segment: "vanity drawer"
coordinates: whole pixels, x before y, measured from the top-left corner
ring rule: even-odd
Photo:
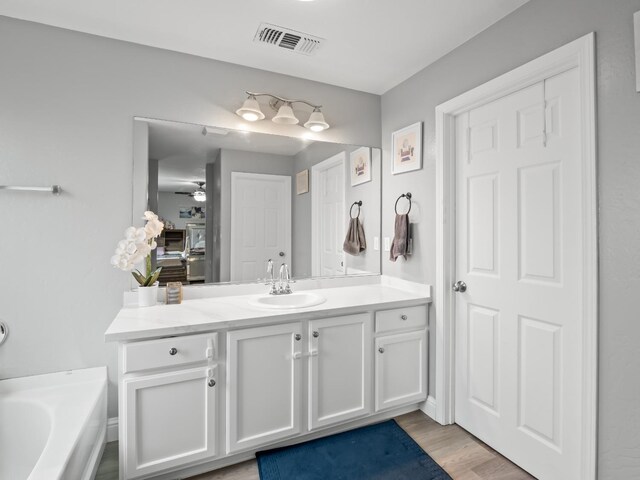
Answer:
[[[427,323],[427,306],[417,306],[376,312],[375,329],[376,333],[426,327]]]
[[[145,370],[172,367],[195,363],[204,362],[208,360],[215,360],[217,355],[217,333],[210,333],[200,335],[184,336],[137,342],[123,345],[123,373],[128,373]]]

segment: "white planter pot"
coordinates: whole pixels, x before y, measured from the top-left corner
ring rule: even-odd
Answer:
[[[148,307],[157,305],[158,291],[158,287],[159,283],[157,281],[154,285],[146,287],[138,286],[138,307]]]

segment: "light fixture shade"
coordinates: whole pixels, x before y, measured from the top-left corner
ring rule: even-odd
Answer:
[[[205,202],[206,200],[206,195],[205,191],[201,190],[196,190],[193,195],[193,199],[198,202]]]
[[[254,96],[250,95],[244,102],[242,107],[236,110],[236,114],[248,121],[255,121],[264,119],[265,117],[264,113],[261,110],[258,102]]]
[[[326,122],[322,113],[317,107],[312,113],[308,121],[303,125],[312,131],[316,132],[320,132],[329,128],[329,124]]]
[[[285,103],[280,107],[276,116],[271,120],[275,123],[282,124],[294,125],[299,123],[299,120],[295,116],[291,107],[290,103]]]

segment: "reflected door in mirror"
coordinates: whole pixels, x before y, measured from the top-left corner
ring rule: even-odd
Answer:
[[[291,177],[287,176],[233,172],[231,192],[231,247],[230,278],[231,282],[250,281],[265,277],[265,267],[268,259],[273,259],[275,263],[279,262],[290,263],[291,239]]]

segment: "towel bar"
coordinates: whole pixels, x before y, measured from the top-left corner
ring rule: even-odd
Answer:
[[[55,195],[59,195],[61,193],[62,189],[60,185],[54,185],[47,187],[20,186],[0,185],[0,190],[28,191],[45,192],[51,193]]]

